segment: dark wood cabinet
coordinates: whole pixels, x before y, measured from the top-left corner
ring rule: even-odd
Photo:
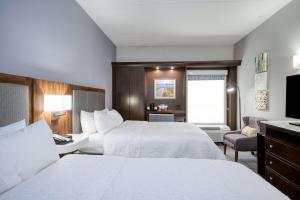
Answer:
[[[257,170],[258,174],[264,178],[265,178],[265,133],[258,133],[257,136]]]
[[[113,67],[113,108],[117,110],[122,116],[126,120],[144,120],[144,112],[145,108],[144,104],[145,76],[145,72],[144,68],[138,67]]]
[[[265,150],[265,176],[266,180],[276,187],[292,199],[300,199],[300,132],[294,131],[290,129],[281,128],[275,125],[267,124],[266,127]]]

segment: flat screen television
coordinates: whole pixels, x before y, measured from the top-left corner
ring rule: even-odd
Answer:
[[[286,95],[286,117],[297,119],[300,119],[300,75],[296,75],[292,76],[288,76],[287,78]],[[295,125],[299,125],[297,124],[292,124]]]

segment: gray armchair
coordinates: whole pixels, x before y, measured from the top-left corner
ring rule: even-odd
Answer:
[[[227,145],[235,150],[235,160],[237,163],[238,157],[238,151],[250,151],[252,152],[257,151],[257,136],[253,136],[249,137],[241,134],[241,130],[236,130],[238,131],[233,131],[227,132],[224,136],[224,153],[226,156],[226,151]],[[266,120],[262,118],[252,117],[243,117],[244,127],[248,126],[257,130],[257,134],[261,129],[261,121],[266,121]]]

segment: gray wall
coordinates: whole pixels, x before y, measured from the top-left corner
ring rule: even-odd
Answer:
[[[0,72],[33,77],[36,78],[65,82],[87,86],[97,87],[106,89],[106,105],[111,107],[112,75],[111,61],[115,60],[116,49],[114,45],[98,27],[78,4],[75,0],[0,0]]]
[[[274,120],[278,120],[285,119],[285,110],[286,76],[300,73],[300,71],[293,69],[293,55],[300,54],[300,1],[294,0],[284,8],[277,13],[254,31],[235,45],[234,55],[235,59],[243,59],[242,64],[238,71],[238,82],[241,91],[242,105],[242,116],[245,115],[259,116]],[[266,51],[270,53],[270,59],[269,78],[268,83],[270,95],[270,107],[269,111],[257,111],[255,107],[254,77],[255,73],[254,59],[256,54]]]
[[[144,47],[117,47],[117,61],[121,62],[122,61],[182,61],[197,61],[220,60],[233,60],[233,45],[206,46],[166,46]]]

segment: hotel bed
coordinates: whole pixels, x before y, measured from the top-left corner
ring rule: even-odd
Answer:
[[[27,120],[28,112],[24,112],[22,116],[16,115],[10,117],[9,113],[14,113],[14,109],[9,109],[5,115],[9,117],[0,128],[0,200],[118,200],[169,200],[181,200],[185,199],[194,200],[209,200],[213,199],[232,200],[250,199],[263,200],[267,199],[278,200],[284,200],[288,198],[267,182],[249,169],[239,164],[223,160],[174,158],[143,158],[139,159],[113,156],[73,155],[67,155],[60,160],[52,136],[52,131],[43,119],[26,127],[25,120],[10,124],[22,118]],[[20,106],[20,102],[15,102],[16,106]],[[27,92],[23,97],[28,98]],[[15,94],[9,95],[12,99]]]
[[[163,122],[130,121],[125,121],[117,127],[112,129],[104,135],[104,154],[107,155],[123,156],[128,157],[164,157],[187,158],[220,159],[225,159],[223,154],[204,131],[193,125],[187,123]]]
[[[129,121],[123,122],[123,118],[120,123],[104,133],[99,133],[101,132],[90,134],[89,142],[91,147],[81,149],[82,152],[89,153],[95,153],[109,155],[131,157],[164,157],[187,158],[216,159],[225,159],[224,155],[203,130],[191,124],[186,123],[164,122]],[[102,97],[100,93],[85,91],[79,91],[73,90],[73,133],[80,133],[84,132],[82,126],[82,111],[88,111],[91,116],[89,120],[94,120],[92,112],[96,110],[101,110],[105,107],[103,95]],[[108,120],[107,124],[111,123]],[[93,121],[92,124],[97,123]]]
[[[181,200],[185,199],[194,200],[236,200],[247,199],[264,200],[268,199],[277,200],[283,200],[288,198],[260,177],[242,165],[228,161],[199,159],[145,158],[137,159],[120,157],[104,156],[78,155],[70,155],[62,158],[49,166],[34,176],[1,195],[0,200],[31,200],[35,199],[42,200],[121,200]]]

